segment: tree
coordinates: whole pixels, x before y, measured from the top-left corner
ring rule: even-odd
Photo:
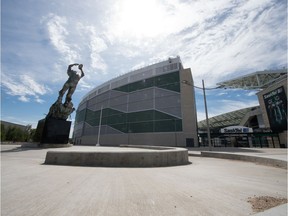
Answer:
[[[4,124],[1,124],[1,142],[6,141],[6,132],[7,132],[5,127]]]
[[[36,141],[34,137],[35,137],[36,129],[31,129],[30,132],[29,136],[29,140]]]
[[[14,127],[9,126],[7,131],[6,138],[7,141],[14,141],[12,142],[21,141],[25,141],[25,131],[24,131],[17,127],[13,126]]]
[[[32,141],[35,133],[35,129],[32,129],[32,125],[27,125],[25,129],[15,126],[9,126],[8,128],[1,124],[1,141],[5,141],[22,142]]]

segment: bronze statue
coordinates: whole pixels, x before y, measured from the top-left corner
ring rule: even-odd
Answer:
[[[46,118],[50,118],[66,120],[69,116],[75,109],[73,106],[73,104],[70,100],[70,102],[65,102],[63,105],[61,102],[57,101],[50,107],[49,112],[46,117]]]
[[[84,73],[82,69],[83,68],[83,64],[76,64],[76,63],[68,66],[67,73],[69,77],[65,84],[64,84],[62,89],[59,92],[58,102],[59,101],[63,102],[62,101],[63,96],[68,89],[68,92],[66,96],[65,103],[67,102],[69,103],[72,99],[72,95],[74,92],[79,81],[84,75]],[[76,71],[72,70],[72,67],[78,65],[78,69],[81,71],[81,75],[78,75]]]
[[[66,120],[69,116],[75,109],[73,106],[72,99],[72,95],[74,92],[79,81],[84,75],[84,73],[82,69],[83,68],[83,64],[77,64],[76,63],[68,66],[67,73],[69,77],[67,81],[65,83],[62,88],[59,92],[59,96],[56,102],[50,107],[49,112],[46,117],[46,118],[50,118]],[[72,69],[73,66],[77,66],[78,65],[78,69],[81,71],[81,75],[77,74],[77,72],[73,70]],[[67,90],[68,90],[65,100],[64,104],[62,104],[62,99],[64,95]]]

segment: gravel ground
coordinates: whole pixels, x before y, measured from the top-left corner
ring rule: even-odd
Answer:
[[[255,196],[253,197],[249,197],[248,199],[248,203],[250,203],[254,212],[262,212],[269,209],[277,206],[283,204],[287,203],[287,199],[285,198],[278,197],[264,196]]]

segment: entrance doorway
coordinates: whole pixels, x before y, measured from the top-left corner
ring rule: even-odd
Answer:
[[[280,141],[279,137],[277,133],[273,133],[268,132],[264,133],[232,133],[211,133],[211,142],[213,147],[246,147],[273,148],[280,147]],[[208,146],[208,142],[207,133],[201,133],[200,135],[199,133],[200,139],[199,147],[200,146],[204,147]],[[187,140],[186,143],[187,145]]]
[[[186,147],[194,147],[194,139],[192,138],[186,138]]]

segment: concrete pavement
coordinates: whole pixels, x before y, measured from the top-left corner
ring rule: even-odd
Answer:
[[[1,145],[1,215],[5,216],[46,215],[56,216],[91,215],[118,215],[122,216],[137,215],[174,215],[249,215],[254,214],[250,205],[247,201],[248,197],[257,196],[287,197],[287,170],[240,161],[200,157],[188,157],[192,164],[181,166],[158,168],[120,168],[86,167],[43,165],[48,149],[24,148],[11,145]],[[288,209],[279,207],[278,211],[279,215]]]
[[[264,212],[261,212],[254,215],[255,216],[287,216],[288,214],[287,210],[288,206],[287,202],[286,204],[283,204],[279,206],[269,209]]]

